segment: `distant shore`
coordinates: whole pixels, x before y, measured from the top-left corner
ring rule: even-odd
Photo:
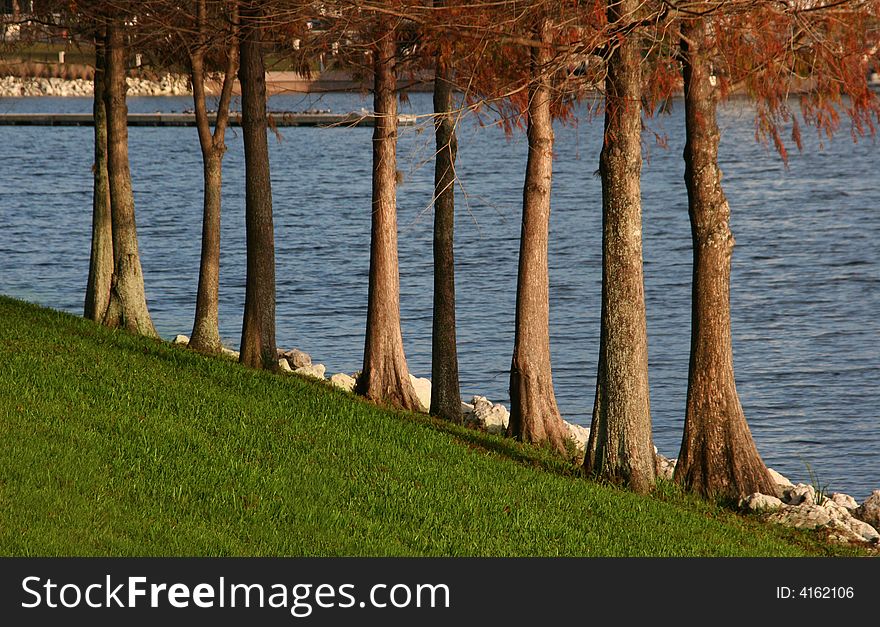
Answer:
[[[299,93],[353,92],[368,92],[369,85],[345,72],[327,72],[311,75],[285,71],[267,72],[266,79],[267,92],[271,95]],[[21,77],[8,75],[0,79],[0,97],[36,97],[43,96],[66,97],[85,97],[93,95],[93,84],[91,78]],[[127,79],[129,96],[183,96],[192,94],[189,76],[168,74],[156,79],[131,77]],[[428,91],[432,88],[431,81],[415,79],[401,79],[400,86],[412,91]],[[207,92],[212,95],[219,94],[221,83],[213,79],[206,84]],[[236,95],[240,94],[240,87],[236,79],[233,90]]]
[[[12,73],[0,78],[0,97],[90,97],[93,93],[93,85],[90,68],[84,66],[69,69],[60,76],[18,76]],[[266,88],[269,95],[342,92],[365,93],[370,91],[369,82],[344,71],[327,71],[310,75],[291,71],[271,71],[266,73]],[[188,76],[183,74],[167,74],[151,79],[145,76],[128,78],[128,95],[132,97],[155,96],[180,96],[191,95],[192,91]],[[409,76],[398,79],[399,90],[413,92],[430,92],[434,87],[429,76]],[[221,82],[215,79],[207,81],[206,90],[209,95],[216,96],[220,94]],[[873,89],[880,89],[880,74],[874,72],[868,80]],[[802,84],[793,89],[791,93],[801,93],[809,89],[809,84]],[[233,93],[240,96],[240,87],[237,79],[233,86]],[[735,91],[733,95],[745,95]]]
[[[305,75],[297,72],[287,71],[271,71],[266,73],[267,92],[271,95],[290,93],[362,92],[370,91],[370,82],[353,77],[349,72],[335,71],[328,71],[311,75]],[[426,78],[411,78],[401,77],[398,81],[399,88],[411,91],[430,91],[434,88],[432,81]],[[219,81],[209,81],[207,86],[211,94],[219,94],[220,86]],[[233,88],[234,94],[241,94],[237,79]]]

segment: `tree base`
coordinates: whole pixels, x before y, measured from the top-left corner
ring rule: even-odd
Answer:
[[[365,369],[358,378],[355,389],[356,393],[378,404],[417,412],[422,411],[422,407],[414,388],[409,378],[408,372],[399,372],[396,368],[391,372],[379,372],[375,370]]]

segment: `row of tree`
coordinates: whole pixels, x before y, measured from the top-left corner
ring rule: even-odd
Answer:
[[[242,363],[255,368],[277,368],[272,201],[268,152],[264,54],[269,51],[308,71],[311,59],[331,53],[353,73],[371,77],[374,102],[371,251],[364,363],[355,391],[375,401],[411,410],[420,407],[408,374],[400,324],[396,202],[396,153],[398,82],[415,74],[433,74],[436,142],[434,216],[434,292],[431,413],[456,422],[462,420],[456,342],[453,235],[457,119],[469,108],[492,107],[512,132],[524,125],[529,145],[524,182],[513,356],[510,369],[511,437],[565,451],[568,435],[554,397],[550,359],[548,252],[555,119],[567,117],[578,100],[600,93],[605,136],[598,163],[602,184],[602,301],[600,347],[592,426],[583,466],[588,474],[647,492],[655,485],[656,463],[652,444],[642,258],[640,180],[644,121],[683,92],[686,124],[685,177],[694,253],[691,351],[684,435],[674,478],[688,488],[709,496],[772,492],[773,483],[752,439],[736,390],[730,331],[730,265],[734,244],[718,161],[717,104],[731,94],[746,94],[756,102],[756,136],[771,141],[785,159],[784,128],[799,146],[801,119],[830,134],[848,116],[854,133],[873,133],[880,107],[866,77],[877,52],[878,0],[826,0],[778,2],[694,0],[376,1],[215,0],[126,2],[55,2],[68,28],[95,46],[95,160],[92,253],[84,314],[104,324],[155,337],[144,294],[128,161],[125,93],[126,53],[138,48],[169,67],[184,67],[190,73],[204,167],[204,213],[201,261],[192,347],[205,352],[219,351],[218,296],[221,171],[234,77],[240,81],[246,176],[247,282],[240,351]],[[217,74],[221,85],[215,119],[208,116],[206,81]],[[790,107],[796,93],[800,116]]]

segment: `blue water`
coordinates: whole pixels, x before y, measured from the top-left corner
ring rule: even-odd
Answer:
[[[738,390],[758,447],[767,463],[795,481],[809,481],[808,466],[823,484],[861,499],[880,486],[880,323],[875,313],[880,311],[880,196],[876,178],[877,144],[870,139],[854,143],[845,130],[829,144],[809,135],[803,153],[793,152],[787,169],[772,150],[755,141],[751,110],[744,103],[723,109],[721,162],[737,241],[732,274],[732,323]],[[288,128],[270,141],[277,250],[278,346],[304,349],[332,372],[352,372],[361,368],[369,254],[371,129]],[[0,127],[0,293],[80,314],[88,268],[91,201],[92,130],[87,128]],[[519,224],[526,143],[521,133],[508,138],[499,127],[461,120],[456,250],[461,381],[464,397],[477,393],[505,403],[512,346]],[[601,291],[601,185],[596,172],[602,123],[583,117],[578,124],[557,127],[550,254],[553,373],[560,410],[567,419],[588,426],[594,393]],[[648,313],[651,398],[655,443],[665,456],[677,456],[684,414],[690,332],[691,252],[682,163],[683,135],[680,105],[645,133],[643,180],[645,278]],[[166,337],[191,331],[198,269],[201,208],[201,166],[195,129],[131,128],[130,145],[139,234],[149,305],[158,331]],[[411,372],[422,377],[430,374],[433,129],[426,118],[419,126],[400,129],[399,164],[404,180],[399,189],[401,300],[405,347]],[[240,130],[231,129],[224,167],[223,259],[221,265],[221,335],[230,346],[238,345],[244,296],[244,178]],[[0,99],[0,112],[89,112],[90,99]],[[318,101],[297,97],[275,97],[275,109],[303,109],[314,106],[345,112],[371,106],[357,95],[332,94]],[[181,111],[192,106],[188,98],[139,98],[130,100],[131,111]],[[431,95],[414,94],[403,111],[428,113]],[[667,139],[668,148],[656,143],[653,131]]]

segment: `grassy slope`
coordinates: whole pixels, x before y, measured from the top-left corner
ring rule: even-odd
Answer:
[[[108,330],[78,318],[0,297],[0,555],[27,555],[791,555],[828,553],[829,549],[806,535],[745,519],[664,487],[651,499],[579,478],[572,469],[541,451],[423,417],[383,410],[347,394],[295,377],[249,371],[229,361],[205,358],[186,350]]]

